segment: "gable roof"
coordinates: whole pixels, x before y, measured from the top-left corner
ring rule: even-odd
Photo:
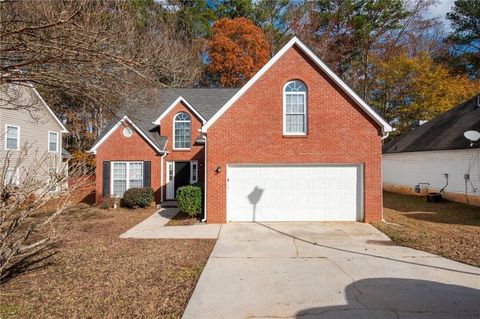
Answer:
[[[47,109],[47,113],[51,116],[61,129],[62,134],[63,133],[68,133],[68,131],[64,124],[60,120],[57,116],[48,105],[32,83],[28,82],[25,83],[27,84],[5,84],[1,86],[7,89],[7,90],[17,85],[22,88],[22,92],[26,93],[29,88],[31,89],[33,93],[43,106]]]
[[[148,116],[148,121],[151,123],[168,110],[180,97],[189,104],[193,108],[207,121],[240,89],[237,88],[159,88],[147,90],[144,93],[149,95],[149,105],[138,105],[138,101],[134,100],[127,101],[125,106],[129,108],[133,107],[137,114],[132,114],[131,118],[134,119],[135,115],[142,118]],[[130,111],[128,113],[134,113]]]
[[[93,146],[89,151],[91,153],[95,153],[100,145],[109,138],[112,133],[121,125],[126,122],[130,124],[156,151],[163,154],[166,142],[166,138],[161,136],[157,133],[158,134],[152,134],[152,132],[146,132],[135,124],[126,114],[121,119],[115,122],[113,121],[104,129],[102,134],[97,140]]]
[[[36,89],[32,84],[31,87],[34,92],[37,96],[41,102],[45,107],[50,115],[54,118],[54,120],[58,123],[62,130],[61,132],[63,133],[67,133],[69,132],[64,125],[60,120],[50,108]]]
[[[306,46],[296,37],[293,37],[280,51],[271,58],[269,62],[262,67],[232,98],[213,116],[206,123],[202,128],[202,132],[206,132],[213,124],[217,120],[265,73],[291,48],[295,45],[299,48],[323,71],[351,98],[376,122],[381,126],[383,132],[391,132],[393,129],[376,111],[365,102],[343,81],[324,63]]]
[[[147,97],[146,99],[133,97],[126,101],[119,112],[115,116],[114,120],[107,124],[96,141],[90,152],[95,152],[96,148],[107,139],[103,137],[108,134],[112,129],[126,115],[132,123],[135,123],[140,131],[160,150],[164,150],[168,138],[159,135],[159,126],[151,122],[158,119],[160,115],[168,113],[168,110],[181,98],[189,104],[192,109],[193,107],[206,122],[210,118],[239,90],[235,88],[231,89],[215,88],[152,88],[141,91],[138,95]]]
[[[464,149],[470,147],[470,143],[463,135],[465,131],[472,130],[480,131],[480,94],[479,94],[420,126],[412,129],[408,132],[396,138],[383,146],[383,153],[417,152],[422,151]],[[480,143],[477,142],[471,147],[480,148]]]
[[[206,121],[206,120],[190,103],[181,96],[180,96],[157,118],[153,123],[153,124],[158,125],[160,125],[161,121],[174,107],[180,103],[182,103],[186,105],[202,122],[203,125]]]

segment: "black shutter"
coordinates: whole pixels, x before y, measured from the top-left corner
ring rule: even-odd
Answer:
[[[106,197],[110,195],[110,161],[103,161],[103,197]]]
[[[151,162],[149,161],[144,161],[143,181],[143,186],[146,187],[151,187]]]

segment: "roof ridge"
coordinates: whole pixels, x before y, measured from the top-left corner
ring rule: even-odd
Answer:
[[[440,149],[447,147],[438,145],[436,147],[424,142],[428,140],[433,144],[437,143],[441,144],[450,143],[450,148],[458,148],[461,143],[458,139],[459,134],[456,130],[466,130],[472,127],[472,125],[477,125],[474,118],[469,117],[474,115],[476,100],[480,95],[479,93],[442,113],[420,126],[412,128],[407,132],[393,139],[384,145],[384,153],[410,152],[418,151],[425,148]],[[448,138],[441,134],[451,134],[453,129],[456,133]],[[448,140],[448,142],[442,143],[438,141],[437,137]],[[480,126],[480,121],[478,121],[478,126]],[[457,138],[457,142],[453,141]]]
[[[237,87],[233,88],[221,87],[164,87],[160,88],[157,88],[161,90],[176,89],[183,89],[208,90],[212,89],[213,90],[238,90],[241,88]]]

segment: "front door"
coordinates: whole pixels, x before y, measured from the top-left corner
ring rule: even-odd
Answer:
[[[178,188],[183,186],[190,185],[190,162],[174,162],[174,192],[176,198],[176,192]]]

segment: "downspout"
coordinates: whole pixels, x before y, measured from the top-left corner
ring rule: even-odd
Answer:
[[[208,146],[207,148],[207,143],[208,143],[206,134],[204,134],[205,141],[205,145],[204,164],[204,218],[200,221],[205,222],[207,221],[207,175],[208,168],[207,153]]]
[[[161,182],[160,189],[161,193],[160,197],[160,201],[162,204],[164,197],[164,161],[164,157],[170,153],[167,150],[166,152],[166,148],[168,141],[168,139],[163,149],[163,155],[161,155]]]
[[[382,222],[384,223],[386,222],[383,216],[383,165],[381,165],[381,173],[382,189]],[[384,139],[388,138],[390,132],[387,132],[382,135],[381,141],[386,140]]]

